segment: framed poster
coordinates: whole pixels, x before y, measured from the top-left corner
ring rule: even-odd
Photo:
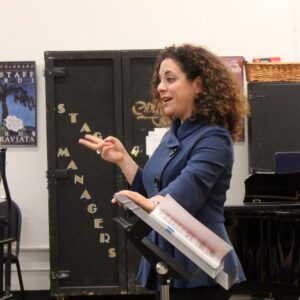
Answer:
[[[22,146],[27,145],[32,146],[36,146],[37,142],[36,109],[36,79],[35,62],[31,61],[26,62],[0,62],[0,146],[6,145],[11,146]]]

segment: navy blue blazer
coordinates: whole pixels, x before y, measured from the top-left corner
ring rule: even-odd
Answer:
[[[229,131],[220,126],[203,124],[199,121],[193,121],[188,119],[181,125],[179,120],[174,121],[170,129],[163,138],[160,144],[143,169],[139,168],[132,184],[131,189],[140,193],[148,198],[152,197],[158,194],[165,196],[169,193],[173,198],[196,218],[206,226],[230,244],[225,228],[223,209],[226,198],[226,191],[229,189],[233,162],[233,146]],[[150,239],[166,251],[193,273],[198,269],[196,265],[153,230],[149,235]],[[142,258],[137,278],[143,286],[149,289],[158,290],[156,272],[146,260]],[[202,271],[195,280],[188,282],[184,280],[173,280],[170,287],[179,288],[214,285],[217,283]],[[225,258],[225,272],[229,272],[236,266],[238,273],[238,282],[245,281],[245,276],[235,251],[231,250]]]

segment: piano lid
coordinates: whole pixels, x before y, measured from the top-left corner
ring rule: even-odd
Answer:
[[[300,188],[300,172],[283,173],[279,174],[277,173],[270,172],[266,173],[257,173],[249,175],[245,182],[245,193],[244,204],[254,204],[277,203],[295,203],[300,201],[300,196],[299,192]]]

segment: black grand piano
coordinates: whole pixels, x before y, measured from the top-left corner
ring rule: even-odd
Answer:
[[[228,232],[240,259],[246,274],[247,282],[238,286],[240,294],[249,295],[257,295],[264,298],[287,299],[300,299],[300,201],[299,197],[300,185],[300,140],[299,136],[300,128],[299,116],[300,110],[300,82],[248,82],[248,97],[251,108],[251,114],[248,120],[249,162],[249,171],[250,175],[245,182],[245,196],[243,204],[238,206],[230,206],[225,208],[226,223]]]
[[[300,201],[299,197],[300,183],[300,172],[282,173],[274,173],[258,173],[252,174],[245,180],[245,199],[242,205],[225,207],[226,228],[243,266],[248,281],[236,287],[234,294],[256,295],[262,297],[270,299],[299,299],[300,295]]]

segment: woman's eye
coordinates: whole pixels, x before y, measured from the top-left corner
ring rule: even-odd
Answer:
[[[168,78],[167,79],[168,82],[173,82],[174,80],[174,78],[172,77],[170,77]]]

